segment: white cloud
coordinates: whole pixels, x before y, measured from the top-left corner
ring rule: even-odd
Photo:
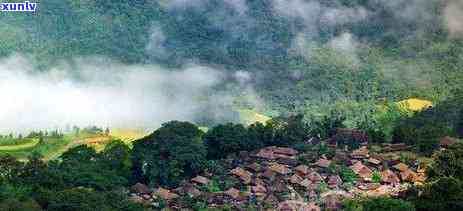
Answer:
[[[454,1],[449,1],[445,8],[444,9],[444,16],[447,26],[448,29],[452,37],[453,35],[454,37],[463,35],[463,1],[459,0],[452,0]]]
[[[211,91],[212,87],[222,82],[222,76],[219,71],[205,67],[193,65],[180,70],[169,71],[154,65],[125,65],[103,62],[97,59],[76,59],[77,68],[73,69],[65,64],[57,67],[47,72],[34,72],[26,57],[14,56],[0,61],[0,95],[2,99],[0,110],[0,132],[21,131],[36,129],[62,128],[66,125],[74,125],[85,126],[92,125],[118,127],[133,127],[154,128],[167,121],[174,120],[194,120],[201,105],[197,98],[205,98]],[[217,102],[217,98],[228,100],[229,96],[223,95],[213,97]]]

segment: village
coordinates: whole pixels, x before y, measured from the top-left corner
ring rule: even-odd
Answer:
[[[227,171],[229,175],[239,180],[238,184],[224,191],[208,192],[202,190],[211,183],[212,174],[207,172],[194,178],[175,189],[170,190],[160,187],[154,190],[143,184],[139,183],[131,187],[130,197],[132,201],[158,207],[160,201],[167,202],[168,206],[174,210],[189,209],[176,200],[183,196],[194,198],[203,198],[209,208],[214,207],[220,208],[225,205],[237,210],[252,201],[259,205],[258,210],[272,210],[291,211],[302,210],[307,211],[330,210],[340,210],[343,199],[353,199],[357,197],[376,197],[380,196],[397,197],[413,185],[420,186],[424,184],[426,180],[425,170],[426,166],[418,161],[411,161],[411,165],[404,163],[398,153],[410,150],[410,147],[404,144],[382,144],[380,153],[370,152],[367,140],[360,138],[360,147],[354,150],[341,149],[330,141],[326,143],[335,151],[334,156],[322,155],[317,158],[316,162],[305,164],[300,160],[303,154],[292,148],[269,146],[251,153],[247,152],[240,152],[238,158],[229,162],[235,167]],[[332,169],[336,166],[345,166],[354,173],[355,181],[343,181],[343,176]],[[441,150],[455,143],[455,139],[448,137],[441,139]],[[306,144],[314,144],[312,139]]]

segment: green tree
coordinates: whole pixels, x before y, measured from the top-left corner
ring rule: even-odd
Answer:
[[[461,109],[459,113],[459,117],[458,122],[456,126],[456,132],[460,138],[463,138],[463,109]]]
[[[103,210],[107,211],[112,210],[143,210],[143,207],[140,205],[133,204],[121,195],[110,192],[106,193],[97,192],[89,189],[79,188],[75,188],[56,192],[48,195],[48,203],[47,210],[54,211],[60,211],[64,210],[73,211],[86,211]]]
[[[435,157],[433,162],[430,167],[427,168],[427,174],[430,180],[437,179],[441,177],[453,177],[460,180],[463,180],[463,143],[457,143],[457,144],[450,146],[450,148],[446,150],[438,152]]]
[[[32,199],[28,199],[21,201],[15,198],[11,198],[7,199],[0,201],[0,210],[5,211],[42,211],[42,209],[38,203]]]
[[[71,149],[61,155],[62,162],[57,166],[60,171],[59,175],[63,178],[65,184],[69,187],[77,187],[81,186],[86,187],[93,188],[97,190],[111,190],[122,186],[127,185],[128,181],[126,173],[117,168],[113,169],[114,165],[118,166],[116,161],[110,159],[109,153],[101,155],[96,153],[96,151],[92,148],[83,145]],[[109,165],[104,162],[109,161]]]
[[[136,179],[148,182],[152,184],[156,184],[173,186],[177,184],[183,179],[193,176],[198,173],[204,168],[206,160],[206,149],[202,141],[203,132],[194,125],[187,122],[172,121],[164,124],[152,134],[136,142],[133,149],[133,172]]]
[[[459,210],[463,210],[463,183],[462,181],[452,177],[443,177],[434,182],[426,184],[425,187],[420,190],[421,194],[418,194],[418,190],[408,194],[408,199],[415,202],[416,208],[421,211],[436,211]]]
[[[17,178],[20,174],[21,171],[23,167],[23,163],[19,161],[14,157],[10,155],[0,155],[0,182],[10,182]]]
[[[248,146],[249,144],[251,150],[253,149],[257,149],[267,145],[273,140],[273,135],[272,130],[270,127],[259,122],[258,122],[251,124],[248,128]]]
[[[305,141],[309,136],[310,131],[308,125],[304,120],[304,116],[301,114],[291,116],[274,118],[267,122],[269,128],[273,129],[273,138],[272,145],[283,146],[292,146],[298,143]]]
[[[348,200],[343,202],[343,210],[348,211],[404,211],[416,211],[415,207],[413,203],[402,200],[383,197],[379,197],[377,198],[368,198],[357,200]]]
[[[126,144],[119,140],[116,140],[107,145],[104,150],[100,154],[100,161],[105,167],[115,171],[120,175],[125,176],[123,177],[129,178],[131,173],[131,169],[132,165],[131,160],[131,150]]]
[[[249,148],[249,144],[247,130],[243,125],[239,124],[228,123],[224,125],[219,125],[213,128],[207,132],[204,136],[204,142],[207,148],[208,153],[207,154],[208,159],[219,159],[224,158],[228,155],[233,153],[237,153],[242,150],[246,150]]]

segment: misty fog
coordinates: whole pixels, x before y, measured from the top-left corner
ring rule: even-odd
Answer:
[[[216,85],[223,82],[223,75],[218,71],[207,67],[192,65],[179,70],[166,70],[156,65],[124,65],[95,58],[77,59],[73,67],[65,63],[43,72],[36,72],[25,56],[15,55],[1,60],[0,69],[0,95],[2,99],[0,114],[0,132],[58,128],[62,128],[66,125],[86,126],[90,125],[137,128],[158,127],[161,123],[171,120],[194,120],[196,113],[201,108],[200,103],[202,98],[213,97],[216,103],[229,103],[226,95],[214,96],[209,91]]]

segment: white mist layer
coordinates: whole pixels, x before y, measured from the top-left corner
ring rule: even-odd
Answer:
[[[93,125],[113,127],[146,128],[153,128],[168,120],[192,120],[199,107],[198,98],[204,99],[208,90],[222,81],[220,73],[210,68],[198,66],[191,66],[181,70],[173,71],[168,71],[156,66],[132,66],[122,65],[91,59],[81,59],[75,62],[75,69],[66,64],[56,67],[49,71],[37,73],[24,57],[14,56],[0,61],[0,95],[1,99],[0,114],[0,132],[37,130],[55,128],[63,128],[67,125],[87,126]]]

